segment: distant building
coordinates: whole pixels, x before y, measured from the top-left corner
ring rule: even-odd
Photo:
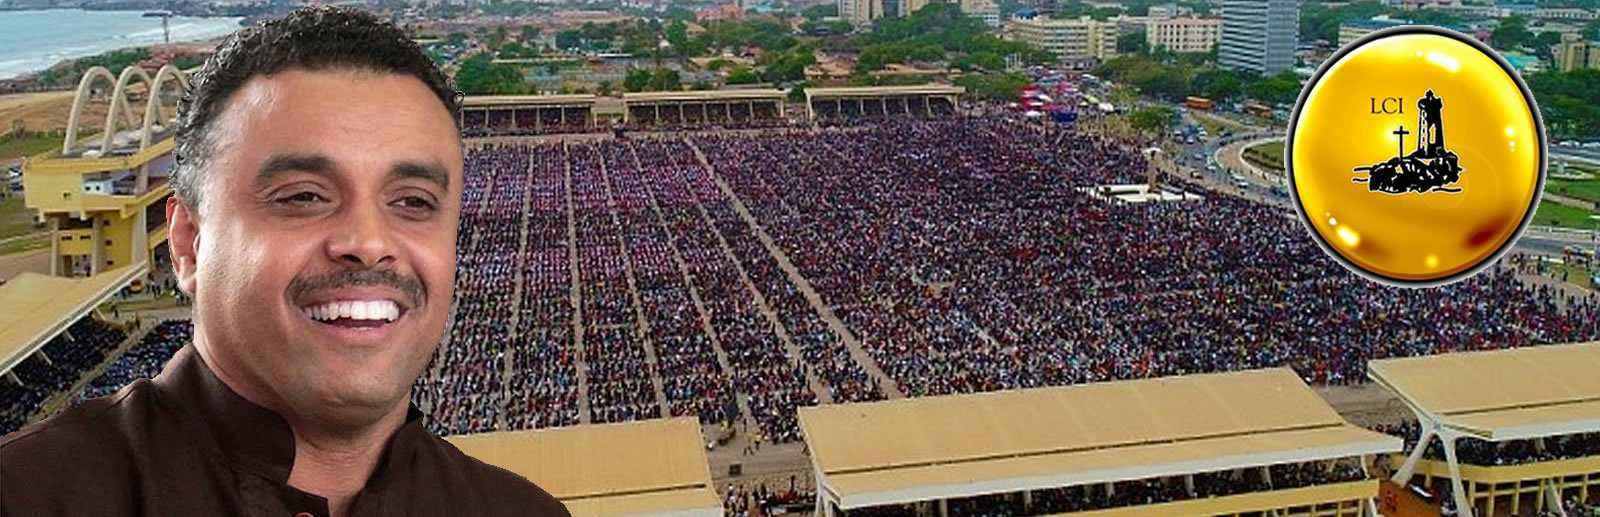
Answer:
[[[1520,74],[1527,74],[1539,72],[1545,69],[1544,65],[1538,57],[1517,52],[1505,52],[1501,54],[1514,70]]]
[[[1012,39],[1028,43],[1052,53],[1060,60],[1066,62],[1080,62],[1086,60],[1106,60],[1116,56],[1117,23],[1110,21],[1099,21],[1086,17],[1075,19],[1050,19],[1040,16],[1032,19],[1013,19],[1008,22],[1007,32]]]
[[[1149,48],[1164,47],[1173,52],[1188,53],[1200,53],[1209,52],[1219,41],[1221,24],[1221,20],[1216,18],[1192,18],[1185,17],[1149,21],[1146,30],[1146,38]]]
[[[1383,18],[1374,18],[1363,20],[1353,20],[1342,23],[1339,28],[1338,37],[1338,46],[1342,47],[1351,43],[1372,32],[1383,29],[1408,24],[1408,21]]]
[[[1536,8],[1533,12],[1533,17],[1543,19],[1555,19],[1588,21],[1600,18],[1600,12],[1591,9],[1575,8]]]
[[[992,0],[960,0],[960,8],[963,13],[968,16],[980,19],[988,26],[992,28],[1001,26],[1000,11],[998,5]]]
[[[1463,5],[1460,0],[1386,0],[1385,3],[1390,6],[1410,10],[1424,8],[1451,7]]]
[[[1252,71],[1266,75],[1293,68],[1298,29],[1298,0],[1222,0],[1222,22],[1218,62],[1222,69]]]
[[[838,0],[838,6],[841,18],[850,21],[853,25],[862,26],[869,24],[885,15],[885,10],[884,0]]]
[[[1587,41],[1577,35],[1565,35],[1562,42],[1558,44],[1554,50],[1554,68],[1563,72],[1568,72],[1578,69],[1600,69],[1600,42],[1592,41]]]
[[[1189,16],[1193,14],[1193,10],[1190,7],[1177,5],[1172,3],[1158,5],[1153,5],[1148,8],[1147,16],[1154,18],[1172,18]]]

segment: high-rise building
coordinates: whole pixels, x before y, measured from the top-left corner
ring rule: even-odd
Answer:
[[[1221,20],[1214,18],[1169,18],[1149,21],[1146,28],[1146,38],[1149,48],[1164,47],[1173,52],[1192,53],[1200,53],[1209,52],[1216,44],[1220,35]]]
[[[859,27],[864,26],[884,16],[884,0],[838,0],[838,6],[840,17]]]
[[[1298,28],[1298,0],[1222,0],[1222,23],[1218,58],[1219,66],[1225,69],[1253,71],[1263,74],[1273,74],[1293,67]]]
[[[1009,21],[1007,31],[1012,39],[1025,42],[1052,53],[1061,61],[1078,61],[1088,59],[1104,60],[1116,56],[1117,24],[1113,21],[1096,21],[1086,16],[1076,19],[1049,19],[1042,16],[1031,19],[1014,19]]]
[[[1583,68],[1600,69],[1600,42],[1587,41],[1577,34],[1563,35],[1561,42],[1552,50],[1556,69],[1565,72]]]

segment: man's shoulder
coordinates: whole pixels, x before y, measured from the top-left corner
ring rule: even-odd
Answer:
[[[29,486],[31,490],[0,490],[0,513],[19,508],[49,509],[66,514],[121,514],[116,508],[103,506],[111,501],[128,499],[131,488],[129,476],[138,469],[138,458],[149,452],[139,450],[140,437],[163,431],[151,428],[156,405],[148,385],[131,385],[112,395],[90,400],[0,438],[0,486]]]
[[[425,433],[428,453],[436,456],[434,460],[478,490],[482,490],[487,499],[495,502],[495,507],[516,508],[519,515],[532,515],[554,517],[570,517],[570,513],[562,503],[543,489],[524,477],[500,467],[492,465],[466,454],[447,441],[430,433]]]
[[[23,427],[15,432],[0,438],[0,464],[8,469],[17,468],[34,461],[49,462],[90,458],[112,449],[126,448],[128,442],[127,437],[152,415],[155,404],[152,385],[146,380],[140,380],[110,395],[85,401],[43,420]]]

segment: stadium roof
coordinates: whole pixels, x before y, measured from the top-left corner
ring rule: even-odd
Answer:
[[[782,101],[787,95],[784,90],[772,89],[751,89],[712,90],[692,91],[671,91],[623,93],[623,102],[627,104],[640,103],[689,102],[751,100],[773,100]]]
[[[1513,440],[1600,430],[1600,373],[1600,341],[1583,344],[1539,346],[1491,351],[1454,353],[1430,356],[1376,360],[1368,363],[1368,376],[1393,392],[1422,416],[1432,419],[1447,428],[1491,441]]]
[[[509,107],[535,107],[586,106],[594,104],[597,100],[596,95],[586,94],[569,94],[565,95],[517,95],[495,96],[469,96],[464,98],[462,105],[467,108]]]
[[[587,425],[542,430],[502,432],[455,436],[445,438],[468,455],[526,477],[563,502],[573,515],[665,514],[721,517],[722,507],[713,487],[698,421],[690,416],[613,424]]]
[[[805,90],[808,101],[815,98],[843,98],[918,95],[959,95],[965,93],[965,87],[937,84],[925,85],[891,86],[814,88],[809,88]]]
[[[798,415],[824,495],[844,509],[1225,470],[1237,468],[1395,452],[1403,447],[1400,439],[1350,425],[1287,368],[1189,376],[801,408]]]
[[[0,373],[9,372],[12,368],[88,313],[102,301],[144,273],[146,266],[142,264],[119,268],[86,278],[59,277],[26,272],[14,277],[0,287]]]

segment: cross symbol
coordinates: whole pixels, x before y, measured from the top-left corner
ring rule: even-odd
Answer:
[[[1411,133],[1406,130],[1402,124],[1392,133],[1397,135],[1399,137],[1398,156],[1403,157],[1404,155],[1404,135]]]

